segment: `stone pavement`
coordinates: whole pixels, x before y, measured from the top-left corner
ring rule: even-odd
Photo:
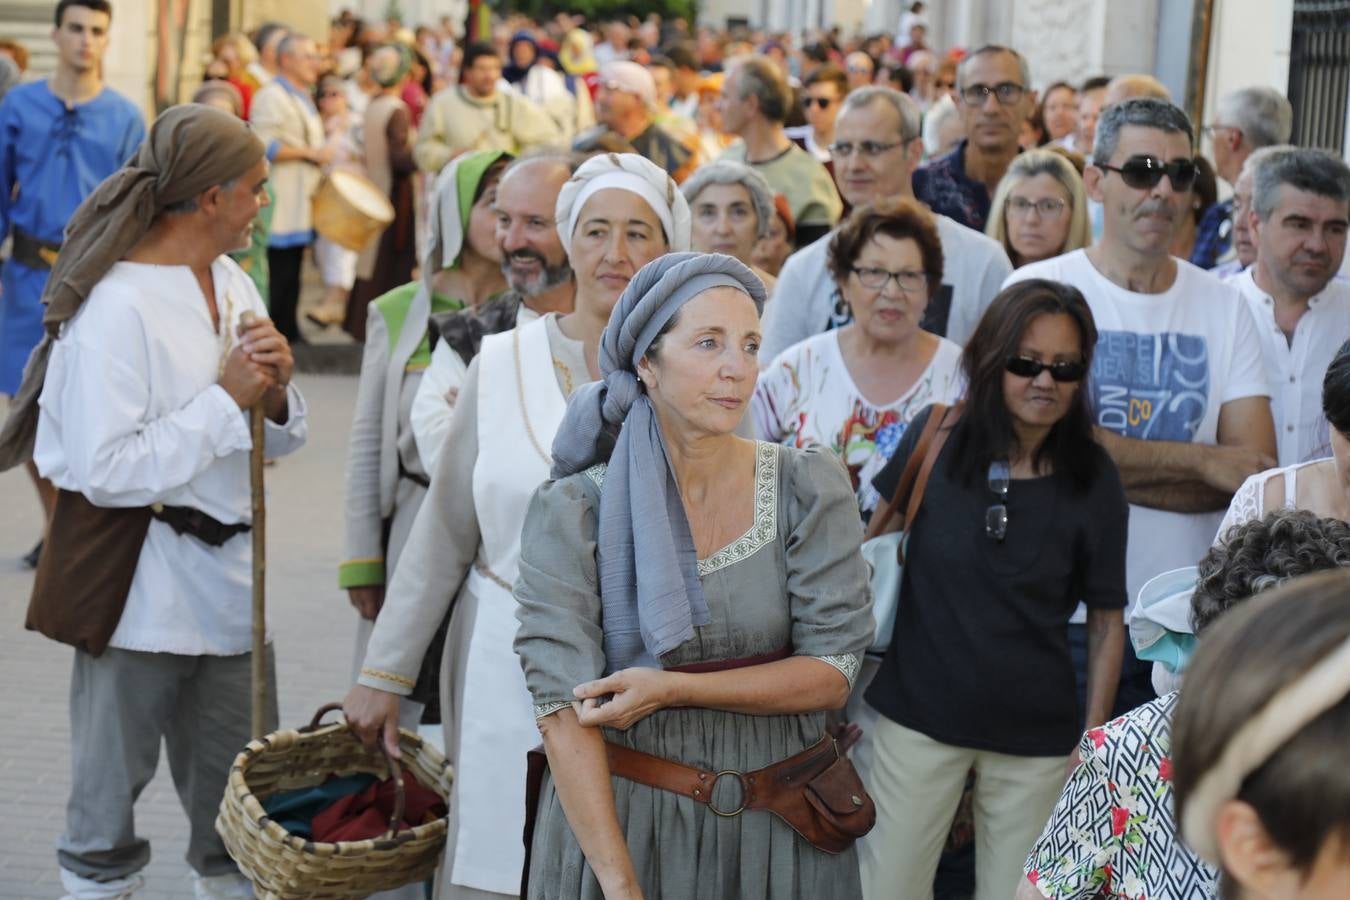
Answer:
[[[303,725],[321,703],[342,699],[350,682],[355,613],[336,587],[336,566],[342,551],[342,511],[347,437],[357,381],[352,377],[299,375],[296,381],[309,403],[310,442],[300,452],[268,468],[268,609],[276,650],[282,726]],[[69,788],[67,696],[72,650],[22,629],[32,575],[19,561],[37,538],[39,515],[35,496],[22,470],[0,474],[0,900],[50,900],[61,896],[54,849]],[[152,842],[152,861],[147,870],[146,900],[192,897],[185,852],[185,822],[164,761],[136,807],[137,831]]]

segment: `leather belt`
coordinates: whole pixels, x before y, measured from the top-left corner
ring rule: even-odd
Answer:
[[[804,785],[839,759],[840,754],[833,738],[827,735],[806,750],[766,767],[749,772],[726,770],[716,772],[694,767],[606,741],[606,752],[611,773],[637,783],[689,797],[708,806],[717,816],[732,817],[746,810],[769,810],[791,821],[797,806],[801,805]],[[712,795],[718,782],[724,778],[733,778],[739,782],[741,789],[740,805],[732,810],[719,809],[713,802]],[[857,796],[856,804],[860,809],[865,802],[862,796]]]
[[[251,531],[251,525],[246,523],[225,524],[202,511],[191,507],[169,506],[154,503],[151,508],[153,517],[166,523],[179,535],[187,534],[212,547],[219,547],[235,536]]]
[[[62,244],[44,241],[14,226],[12,230],[13,240],[12,259],[29,268],[41,271],[49,271],[54,265]]]

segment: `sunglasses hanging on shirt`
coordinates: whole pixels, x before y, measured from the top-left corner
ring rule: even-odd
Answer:
[[[1197,175],[1197,166],[1192,159],[1179,158],[1168,162],[1149,156],[1132,156],[1117,167],[1101,163],[1095,163],[1096,167],[1103,170],[1118,173],[1125,184],[1133,189],[1148,190],[1157,186],[1164,175],[1168,177],[1174,191],[1185,192],[1191,190]]]
[[[1008,522],[1007,498],[1010,480],[1010,468],[1007,460],[995,460],[990,463],[987,476],[989,490],[998,497],[998,502],[988,507],[985,516],[985,529],[987,538],[1000,543],[1006,538]]]

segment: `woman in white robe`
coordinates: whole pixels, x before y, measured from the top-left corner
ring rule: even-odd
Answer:
[[[532,702],[512,646],[517,626],[511,587],[516,578],[520,535],[529,498],[550,472],[549,450],[570,392],[598,377],[598,345],[611,310],[629,281],[644,264],[666,252],[689,248],[690,218],[687,202],[666,173],[640,156],[623,154],[597,157],[584,164],[559,195],[556,220],[577,279],[575,311],[565,316],[550,314],[506,333],[486,337],[461,389],[452,425],[371,637],[362,671],[344,706],[348,721],[371,747],[378,738],[395,751],[399,698],[411,692],[425,647],[447,609],[453,608],[442,666],[441,702],[445,745],[456,772],[449,839],[435,894],[438,900],[473,900],[518,895],[524,856],[522,840],[527,751],[539,743]]]

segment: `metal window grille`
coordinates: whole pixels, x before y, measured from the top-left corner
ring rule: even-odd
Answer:
[[[1350,107],[1350,0],[1295,0],[1289,80],[1289,96],[1294,112],[1293,143],[1299,146],[1324,148],[1340,154],[1346,151],[1347,112]]]

